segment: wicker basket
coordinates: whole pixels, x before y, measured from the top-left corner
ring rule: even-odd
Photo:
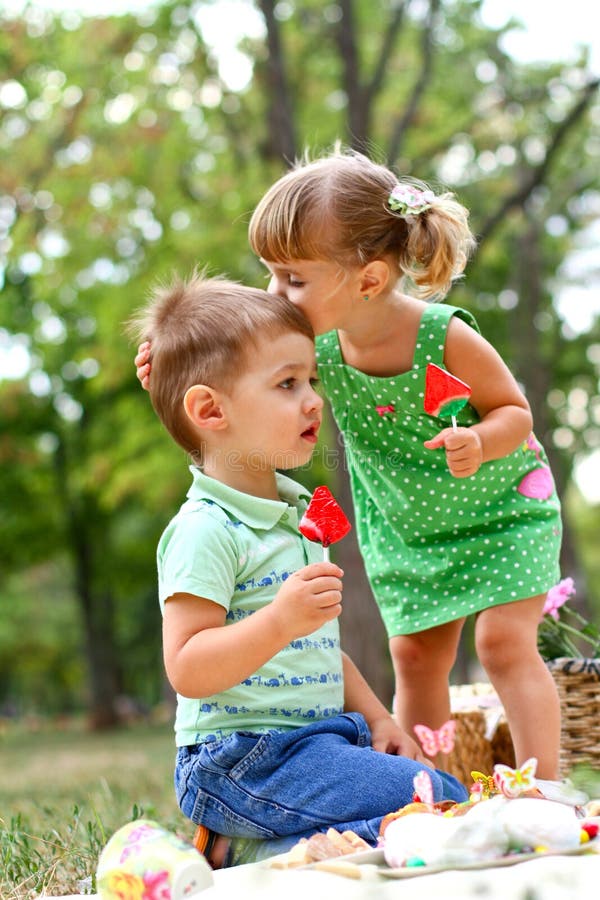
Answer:
[[[556,684],[560,700],[561,714],[560,778],[568,777],[575,765],[586,765],[600,772],[600,659],[572,658],[558,658],[547,663]],[[468,786],[471,781],[471,771],[477,770],[490,775],[495,764],[500,763],[514,767],[515,757],[509,730],[503,712],[498,715],[496,727],[490,737],[485,713],[494,694],[491,685],[477,684],[456,687],[452,690],[453,702],[453,717],[457,722],[455,747],[447,762],[448,771]],[[457,699],[460,707],[454,708]]]
[[[561,724],[560,777],[566,777],[575,765],[585,765],[600,771],[600,658],[593,659],[579,658],[558,658],[547,663],[556,684],[561,704]]]
[[[455,745],[444,768],[466,785],[470,785],[472,781],[471,772],[476,770],[485,774],[491,774],[495,764],[500,763],[514,767],[515,759],[513,747],[508,726],[498,699],[491,685],[482,683],[470,685],[455,686],[451,689],[453,716],[456,722]]]

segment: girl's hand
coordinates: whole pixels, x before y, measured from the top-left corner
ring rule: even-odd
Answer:
[[[343,570],[331,562],[312,563],[295,572],[283,583],[270,607],[271,612],[283,634],[287,636],[289,641],[311,634],[327,622],[332,620],[340,615],[342,606],[342,582]]]
[[[149,361],[150,355],[150,343],[147,341],[139,345],[137,354],[134,359],[134,362],[136,366],[136,375],[142,386],[145,390],[149,390],[149,379],[151,368]]]
[[[433,762],[424,756],[418,744],[404,731],[400,727],[392,717],[390,715],[378,719],[370,724],[373,748],[378,751],[395,755],[399,755],[415,760],[433,768]]]
[[[483,461],[483,452],[481,439],[477,431],[473,428],[458,427],[457,429],[447,428],[438,433],[434,438],[424,442],[425,447],[433,450],[443,447],[445,448],[448,467],[452,475],[458,478],[469,477],[477,472]]]

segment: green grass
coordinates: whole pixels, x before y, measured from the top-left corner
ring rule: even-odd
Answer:
[[[42,892],[48,895],[91,892],[99,854],[112,833],[128,821],[143,816],[157,820],[169,829],[191,838],[194,826],[178,811],[173,787],[174,737],[170,724],[134,726],[121,731],[94,734],[72,724],[66,731],[48,727],[33,731],[12,726],[0,734],[0,897],[4,900],[31,900]]]

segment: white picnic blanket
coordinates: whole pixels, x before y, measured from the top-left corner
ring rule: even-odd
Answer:
[[[197,894],[198,900],[314,900],[430,900],[434,897],[462,900],[473,898],[477,900],[510,900],[530,896],[540,900],[581,900],[597,896],[600,879],[600,853],[581,856],[548,856],[510,866],[463,871],[450,871],[399,879],[386,878],[377,873],[376,866],[361,866],[361,878],[357,879],[315,870],[301,869],[280,870],[271,868],[264,862],[214,872],[214,885]],[[60,900],[100,900],[98,895],[65,896]]]

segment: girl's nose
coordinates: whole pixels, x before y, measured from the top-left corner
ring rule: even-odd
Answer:
[[[285,285],[283,281],[278,280],[276,276],[272,275],[269,281],[267,291],[270,293],[286,297]]]

